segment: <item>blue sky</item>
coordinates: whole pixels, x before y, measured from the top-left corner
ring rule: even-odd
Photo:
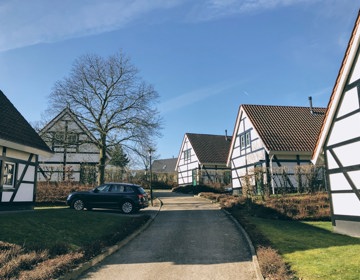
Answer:
[[[313,96],[313,106],[327,106],[328,101],[360,6],[360,0],[111,0],[90,0],[84,1],[62,0],[0,0],[0,88],[29,122],[34,123],[41,120],[48,105],[48,97],[55,82],[68,75],[75,59],[84,54],[95,53],[105,57],[122,50],[129,56],[144,80],[153,85],[160,95],[159,110],[164,120],[163,137],[157,140],[157,154],[162,158],[177,157],[184,134],[190,133],[224,134],[225,129],[232,134],[238,109],[241,104],[285,105],[308,106],[308,96]]]

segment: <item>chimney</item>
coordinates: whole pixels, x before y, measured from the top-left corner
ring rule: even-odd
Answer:
[[[230,141],[227,134],[227,129],[225,129],[225,139],[226,141]]]
[[[310,113],[313,115],[314,114],[312,102],[312,97],[310,96],[307,98],[309,99],[310,107]]]

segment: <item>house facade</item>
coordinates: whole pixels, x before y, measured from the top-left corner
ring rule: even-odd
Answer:
[[[49,158],[39,157],[40,167],[38,173],[38,181],[71,181],[85,183],[91,183],[95,182],[97,174],[96,166],[99,160],[99,150],[94,143],[95,139],[93,135],[68,107],[67,107],[48,123],[44,127],[39,133],[42,138],[53,151],[53,155]]]
[[[360,150],[360,128],[359,124],[360,116],[360,63],[359,59],[360,47],[360,12],[355,23],[351,37],[332,92],[324,120],[313,155],[314,164],[325,163],[331,201],[332,223],[335,232],[360,237],[360,158],[358,154]]]
[[[225,186],[230,185],[230,170],[226,165],[226,161],[229,150],[231,137],[227,137],[223,135],[214,135],[204,134],[186,133],[183,139],[175,168],[177,172],[178,186],[193,185],[195,186],[200,184]]]
[[[251,105],[241,105],[238,112],[227,162],[227,166],[231,168],[231,173],[232,185],[234,193],[241,193],[244,187],[251,188],[255,191],[260,192],[266,187],[274,193],[281,189],[289,191],[297,189],[302,184],[306,178],[301,170],[306,169],[311,163],[311,156],[324,116],[325,108],[281,106]]]
[[[0,210],[17,210],[21,209],[28,210],[33,209],[36,197],[36,191],[37,179],[36,172],[38,168],[38,160],[39,156],[50,156],[52,153],[50,149],[4,94],[0,90],[0,151]]]

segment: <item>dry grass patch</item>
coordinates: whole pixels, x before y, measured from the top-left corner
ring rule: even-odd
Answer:
[[[19,273],[18,280],[34,280],[51,279],[55,279],[74,268],[79,262],[83,260],[84,255],[80,252],[74,252],[76,253],[71,253],[44,260],[44,261],[37,264],[33,269],[29,270],[24,270]]]
[[[50,258],[49,252],[46,250],[38,252],[36,251],[28,251],[24,248],[18,245],[8,243],[4,242],[0,242],[0,279],[34,280],[37,279],[54,279],[58,276],[68,271],[72,268],[77,265],[78,261],[82,260],[84,255],[80,252],[70,253],[64,255],[60,255],[53,258]]]

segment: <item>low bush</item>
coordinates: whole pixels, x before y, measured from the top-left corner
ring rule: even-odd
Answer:
[[[329,198],[327,193],[315,193],[315,194],[272,197],[263,201],[260,200],[256,201],[256,204],[275,211],[279,213],[279,217],[287,217],[294,220],[330,220],[330,203]]]
[[[241,196],[223,194],[207,192],[202,192],[198,195],[219,203],[222,207],[226,208],[241,207],[248,212],[248,214],[253,216],[272,219],[282,219],[286,220],[290,219],[297,220],[320,220],[330,221],[330,202],[327,193],[322,193],[302,195],[271,197],[265,200],[259,198],[251,199]]]
[[[175,183],[167,183],[159,181],[153,181],[152,184],[152,188],[155,189],[168,189],[168,190],[173,188],[175,185]]]
[[[257,256],[259,261],[259,265],[262,269],[263,275],[266,275],[266,280],[270,280],[291,279],[293,276],[277,251],[270,247],[259,246],[257,249]]]
[[[95,187],[92,185],[83,185],[72,183],[62,183],[60,184],[56,182],[38,182],[36,192],[36,205],[64,205],[67,197],[71,192],[89,190]]]

